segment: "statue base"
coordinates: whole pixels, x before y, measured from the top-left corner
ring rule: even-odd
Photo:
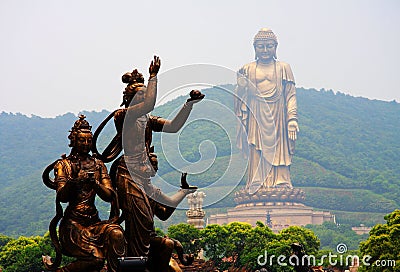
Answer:
[[[205,212],[202,210],[189,210],[186,212],[187,218],[187,223],[194,226],[195,228],[199,229],[203,229],[205,221],[204,222]]]
[[[217,214],[211,215],[208,219],[208,224],[226,224],[232,222],[247,222],[254,226],[259,221],[269,226],[273,231],[277,232],[290,226],[304,226],[308,224],[321,224],[327,221],[335,221],[334,215],[327,211],[317,211],[303,204],[305,198],[305,194],[303,190],[296,188],[277,187],[273,188],[260,188],[256,193],[250,194],[245,188],[235,193],[236,208],[228,209],[226,214]]]
[[[305,199],[305,193],[302,189],[283,187],[261,187],[258,191],[251,195],[247,189],[243,189],[235,193],[235,203],[239,206],[247,206],[249,203],[251,207],[253,204],[269,205],[274,205],[274,203],[281,203],[277,205],[293,205],[296,203],[303,203]]]

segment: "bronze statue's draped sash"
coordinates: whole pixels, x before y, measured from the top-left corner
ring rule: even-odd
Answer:
[[[118,192],[119,202],[123,211],[123,216],[125,219],[125,234],[128,241],[128,256],[148,256],[150,247],[150,238],[155,235],[154,224],[154,213],[149,198],[154,197],[161,193],[159,189],[152,185],[150,178],[156,174],[149,160],[145,145],[145,134],[150,115],[145,115],[136,119],[135,123],[130,125],[135,126],[135,136],[129,140],[135,143],[135,148],[136,153],[125,154],[120,161],[117,169],[116,184]]]
[[[143,178],[142,175],[136,175],[134,171],[129,171],[127,164],[123,158],[118,166],[116,183],[119,197],[121,207],[123,211],[123,217],[125,220],[125,234],[128,241],[128,256],[148,256],[150,248],[150,240],[153,235],[155,235],[154,224],[154,216],[152,207],[149,198],[152,194],[157,193],[157,188],[153,187],[150,181],[150,178]]]

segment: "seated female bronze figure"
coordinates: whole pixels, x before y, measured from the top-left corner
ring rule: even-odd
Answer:
[[[43,174],[43,181],[49,187],[56,190],[56,207],[57,213],[50,224],[50,235],[56,250],[56,256],[54,263],[49,256],[44,256],[43,259],[46,269],[54,271],[100,271],[103,267],[106,260],[108,272],[117,271],[118,257],[126,256],[126,244],[122,228],[116,223],[119,217],[119,210],[117,204],[117,198],[111,183],[106,167],[102,161],[89,154],[92,143],[92,137],[91,127],[82,114],[72,128],[69,135],[71,151],[70,155],[64,156],[47,167]],[[95,204],[96,194],[104,201],[112,203],[112,209],[109,220],[100,220]],[[76,258],[76,260],[64,267],[59,268],[62,254]],[[68,203],[64,213],[60,202]],[[54,169],[54,180],[49,177],[49,172]],[[58,238],[56,228],[60,219],[59,232]]]

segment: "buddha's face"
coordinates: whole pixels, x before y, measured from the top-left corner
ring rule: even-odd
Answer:
[[[272,61],[276,55],[276,42],[273,40],[267,40],[263,41],[257,41],[254,45],[255,52],[256,56],[257,59],[262,62],[267,63]]]
[[[92,146],[92,141],[93,137],[91,133],[85,132],[80,132],[76,135],[75,144],[75,148],[79,153],[83,154],[87,154],[89,153]]]

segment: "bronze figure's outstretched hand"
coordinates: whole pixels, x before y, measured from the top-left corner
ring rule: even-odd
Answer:
[[[189,193],[192,193],[199,188],[196,186],[190,186],[187,181],[187,173],[182,173],[181,178],[181,186],[179,186],[183,189],[187,189],[192,190],[194,191]]]
[[[206,95],[202,94],[199,90],[192,90],[190,93],[190,98],[186,100],[188,101],[186,102],[192,102],[193,104],[198,102],[202,100],[205,96]]]
[[[150,78],[155,77],[158,73],[160,68],[161,62],[158,56],[154,56],[154,58],[150,65],[149,69],[150,77]]]

